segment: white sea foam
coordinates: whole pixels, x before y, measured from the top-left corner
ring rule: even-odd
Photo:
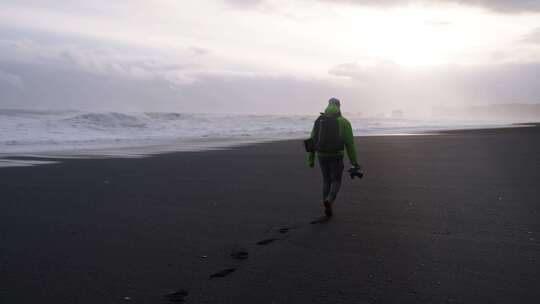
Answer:
[[[12,154],[37,153],[55,151],[98,150],[135,147],[158,147],[162,150],[172,151],[177,150],[202,149],[225,146],[248,142],[307,137],[316,115],[239,115],[142,112],[136,113],[100,112],[0,110],[0,154]],[[486,126],[485,122],[444,121],[436,120],[363,118],[359,116],[347,115],[355,130],[355,135],[368,135],[424,132],[445,129],[455,129]]]

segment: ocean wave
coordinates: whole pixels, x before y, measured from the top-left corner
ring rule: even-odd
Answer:
[[[147,123],[138,117],[126,114],[114,112],[110,112],[108,113],[89,113],[79,114],[72,117],[66,118],[59,121],[69,124],[74,127],[82,127],[93,128],[101,130],[107,130],[121,128],[143,128],[147,126]]]
[[[316,115],[253,115],[184,113],[170,112],[99,112],[4,110],[0,109],[0,153],[17,153],[69,149],[79,149],[111,147],[142,146],[161,144],[182,144],[195,140],[224,139],[231,143],[244,141],[248,138],[254,141],[272,139],[299,138],[306,137],[309,133]],[[417,132],[464,126],[463,122],[446,122],[427,120],[367,118],[353,115],[348,117],[354,128],[356,135],[361,135],[406,132]]]
[[[179,113],[173,112],[146,112],[144,113],[148,118],[153,119],[170,120],[174,120],[187,119],[194,116],[192,115]]]

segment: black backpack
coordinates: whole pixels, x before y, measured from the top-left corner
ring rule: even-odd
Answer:
[[[333,115],[321,114],[315,122],[314,126],[313,139],[313,147],[315,151],[322,152],[336,152],[344,150],[344,141],[340,133],[340,126],[338,120],[339,116]]]

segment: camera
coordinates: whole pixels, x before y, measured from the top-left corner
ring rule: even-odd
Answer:
[[[361,166],[352,166],[348,171],[350,175],[351,179],[353,179],[356,177],[359,179],[361,179],[364,175],[363,171]]]

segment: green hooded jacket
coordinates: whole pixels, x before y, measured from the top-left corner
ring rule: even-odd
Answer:
[[[350,163],[354,165],[358,163],[357,161],[356,150],[352,128],[350,122],[340,114],[340,108],[336,105],[330,104],[325,110],[325,114],[331,114],[338,115],[337,119],[340,127],[340,136],[342,136]],[[340,151],[332,152],[331,153],[325,152],[317,152],[317,155],[322,157],[329,156],[344,156],[344,150]],[[308,164],[310,167],[313,166],[315,159],[315,152],[309,152],[308,155]],[[314,131],[312,128],[311,134],[311,138],[315,137],[314,136]]]

